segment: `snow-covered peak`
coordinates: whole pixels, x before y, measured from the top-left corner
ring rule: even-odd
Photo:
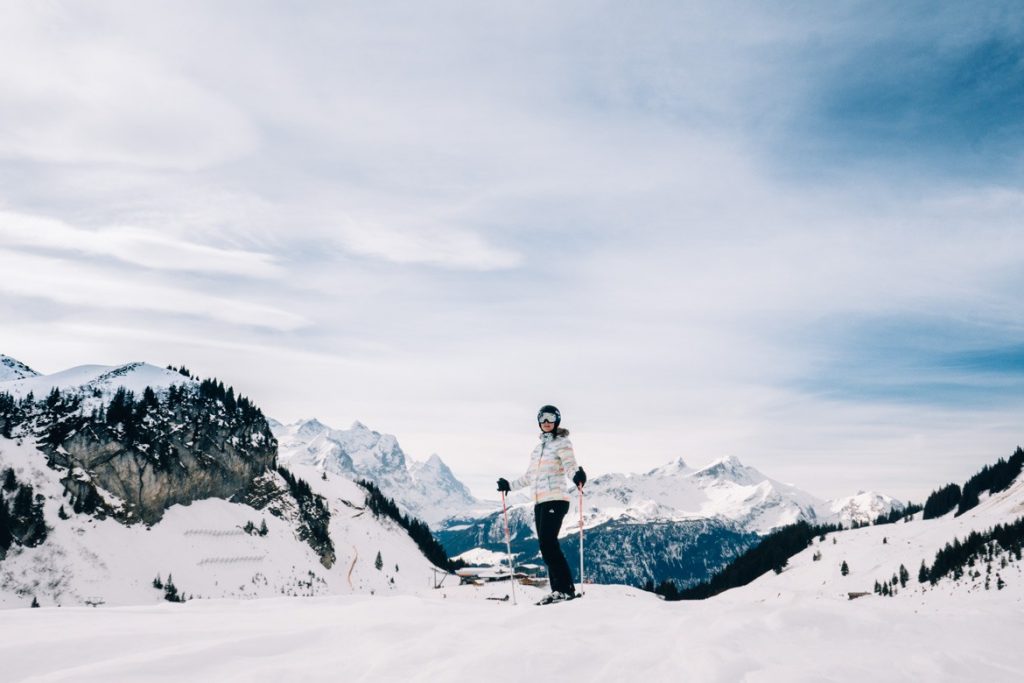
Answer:
[[[365,479],[374,483],[404,511],[432,525],[451,515],[462,514],[479,506],[478,502],[435,453],[424,463],[408,461],[395,436],[374,431],[357,419],[348,430],[330,428],[314,418],[290,424],[271,427],[279,442],[279,458],[282,463],[312,466],[324,471],[356,479]]]
[[[441,472],[450,472],[450,470],[442,460],[438,454],[434,453],[425,461],[421,463],[415,462],[410,466],[420,471]]]
[[[0,382],[23,379],[40,375],[39,373],[20,361],[9,356],[0,354]]]
[[[672,476],[691,473],[692,469],[687,464],[681,456],[664,465],[647,472],[647,476]]]
[[[903,503],[887,495],[874,492],[859,491],[856,495],[839,498],[828,501],[827,505],[819,510],[819,515],[849,527],[854,523],[862,524],[874,522],[880,516],[889,514],[893,509],[901,510],[905,507]]]
[[[121,366],[83,365],[48,375],[35,374],[21,378],[0,381],[0,390],[22,397],[31,392],[37,397],[43,397],[55,388],[63,392],[74,392],[107,396],[114,394],[121,387],[140,395],[148,386],[157,392],[172,385],[189,384],[195,381],[177,372],[142,362],[133,362]]]
[[[295,423],[297,435],[305,438],[311,439],[330,429],[314,418]]]
[[[716,460],[694,473],[695,478],[710,479],[744,485],[756,485],[768,479],[765,475],[753,468],[745,466],[737,457],[729,455]]]

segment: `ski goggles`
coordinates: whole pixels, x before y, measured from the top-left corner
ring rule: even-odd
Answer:
[[[558,421],[558,417],[555,413],[547,412],[543,412],[538,414],[537,419],[539,423],[547,422],[554,423]]]

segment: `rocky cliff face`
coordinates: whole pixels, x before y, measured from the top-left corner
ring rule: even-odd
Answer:
[[[53,389],[41,402],[29,395],[18,401],[5,400],[0,420],[5,430],[14,425],[20,435],[37,439],[51,466],[66,471],[63,482],[76,509],[85,508],[112,515],[125,522],[156,523],[168,507],[213,497],[229,499],[244,494],[254,480],[275,464],[276,442],[260,410],[244,398],[236,398],[232,390],[212,380],[174,385],[158,392],[147,387],[140,397],[121,387],[109,399],[101,392]]]

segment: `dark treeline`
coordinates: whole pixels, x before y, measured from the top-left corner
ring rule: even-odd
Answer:
[[[368,492],[366,506],[378,517],[384,516],[393,520],[406,530],[428,560],[438,567],[451,572],[465,564],[451,560],[442,546],[433,536],[428,525],[418,519],[410,517],[402,513],[392,499],[385,496],[376,485],[366,480],[360,480],[356,482]]]
[[[966,482],[963,487],[961,500],[958,505],[957,514],[958,516],[978,505],[980,495],[985,492],[994,494],[1004,490],[1010,486],[1020,473],[1024,464],[1024,451],[1019,446],[1008,461],[1001,459],[993,465],[985,467]]]
[[[4,558],[10,547],[16,543],[23,546],[32,547],[39,545],[45,540],[49,531],[45,523],[43,512],[44,497],[35,493],[34,488],[29,484],[18,481],[13,469],[7,468],[0,475],[0,559]]]
[[[904,508],[900,509],[893,508],[888,514],[878,516],[872,524],[879,525],[895,523],[901,520],[908,520],[912,516],[923,509],[921,505],[913,503],[908,503]]]
[[[960,486],[956,484],[949,484],[938,489],[929,495],[924,506],[923,519],[931,519],[940,517],[946,514],[955,508],[961,499],[962,493]]]
[[[765,536],[759,544],[749,549],[708,581],[680,591],[671,581],[664,581],[654,590],[668,600],[683,600],[706,599],[729,589],[745,585],[769,571],[781,572],[790,558],[807,548],[815,538],[843,529],[840,525],[812,525],[802,521],[781,528]]]
[[[956,508],[958,517],[979,504],[981,494],[986,493],[994,494],[1006,489],[1017,477],[1024,466],[1024,451],[1019,446],[1009,460],[1001,459],[993,465],[985,467],[966,482],[962,487],[956,484],[949,484],[933,492],[925,502],[923,519],[939,518]]]
[[[330,515],[329,507],[323,497],[313,492],[308,482],[295,476],[288,470],[279,465],[277,471],[287,483],[290,492],[297,502],[303,526],[300,535],[309,533],[300,539],[308,542],[322,556],[329,554],[333,555],[334,547],[329,531]]]

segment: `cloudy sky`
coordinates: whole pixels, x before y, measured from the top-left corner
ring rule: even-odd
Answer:
[[[414,459],[438,452],[478,495],[490,496],[494,478],[521,473],[535,439],[534,413],[542,403],[558,404],[589,472],[644,471],[680,456],[697,467],[726,454],[825,497],[872,488],[919,501],[939,484],[964,478],[1024,442],[1024,12],[1019,3],[475,2],[247,2],[3,2],[0,24],[0,350],[46,373],[85,363],[181,365],[232,384],[282,422],[313,416],[340,428],[356,419],[396,436]]]

